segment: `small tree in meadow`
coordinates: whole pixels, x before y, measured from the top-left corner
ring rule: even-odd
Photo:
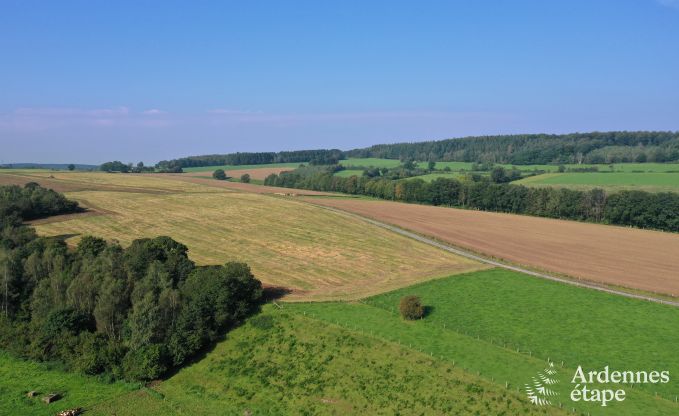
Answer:
[[[222,169],[218,169],[213,172],[213,178],[219,180],[223,180],[227,179],[226,172]]]
[[[414,295],[409,295],[403,297],[400,302],[399,308],[401,315],[404,319],[412,320],[421,319],[424,315],[424,308],[419,297]]]
[[[244,183],[249,183],[251,179],[249,174],[245,173],[240,178],[241,182]]]

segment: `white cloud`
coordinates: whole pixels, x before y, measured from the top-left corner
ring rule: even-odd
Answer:
[[[158,109],[150,109],[142,112],[142,114],[147,115],[159,115],[166,114],[166,112]]]

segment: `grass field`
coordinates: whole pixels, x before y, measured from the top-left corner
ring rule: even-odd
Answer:
[[[26,361],[15,358],[0,350],[0,415],[20,415],[51,416],[62,410],[77,407],[89,407],[127,394],[138,389],[139,385],[135,383],[108,383],[100,381],[96,378],[62,371],[40,363]],[[41,399],[44,395],[51,393],[60,393],[63,398],[49,405],[44,404]],[[29,391],[36,391],[40,393],[36,398],[29,398],[25,395]]]
[[[451,173],[432,173],[424,175],[416,176],[407,179],[420,179],[426,182],[430,182],[436,179],[441,178],[454,179],[458,179],[464,176],[464,173],[455,172]]]
[[[385,167],[390,168],[398,166],[402,163],[398,160],[391,159],[369,158],[350,158],[348,159],[339,161],[339,165],[350,167],[354,166],[357,167],[376,167],[380,168]]]
[[[480,264],[431,247],[359,221],[354,218],[290,199],[250,193],[229,191],[171,179],[137,176],[109,175],[104,179],[120,181],[121,186],[128,182],[149,181],[149,189],[167,189],[167,192],[130,192],[103,190],[71,192],[66,195],[103,214],[69,217],[64,221],[49,221],[36,224],[39,234],[68,236],[69,243],[75,244],[82,235],[94,235],[117,240],[126,245],[136,238],[168,235],[188,246],[190,257],[199,264],[221,264],[230,260],[246,261],[251,267],[256,276],[267,284],[285,287],[294,291],[288,297],[300,299],[351,299],[407,285],[421,280],[479,268]],[[70,174],[84,180],[89,174]]]
[[[154,388],[152,393],[137,392],[91,409],[93,415],[107,415],[114,411],[117,415],[152,414],[160,409],[166,414],[282,415],[405,414],[543,414],[544,410],[532,406],[518,393],[492,383],[449,363],[398,345],[297,314],[289,314],[270,305],[263,314],[233,332],[201,361],[185,369]]]
[[[221,165],[211,166],[193,167],[183,168],[183,171],[188,173],[193,172],[212,172],[217,169],[222,169],[227,171],[232,170],[248,170],[255,169],[278,168],[289,168],[294,169],[298,167],[301,163],[274,163],[272,164],[244,165]]]
[[[632,189],[652,191],[679,191],[679,173],[643,173],[621,172],[608,173],[602,172],[588,172],[586,173],[554,173],[535,176],[520,180],[516,183],[532,186],[555,186],[582,189],[598,187],[617,190],[624,189]]]
[[[580,365],[589,370],[600,370],[607,365],[612,369],[631,370],[669,370],[671,375],[679,373],[679,359],[674,352],[679,339],[679,309],[653,303],[634,300],[539,279],[500,269],[493,269],[428,282],[367,299],[364,304],[329,303],[325,304],[288,304],[287,309],[418,349],[435,357],[439,357],[503,385],[506,380],[513,386],[523,387],[548,359],[556,362],[561,381],[561,400],[570,407],[574,405],[567,398],[575,368]],[[649,384],[633,387],[625,386],[629,398],[624,403],[609,406],[608,411],[616,415],[657,414],[677,414],[679,407],[673,400],[679,391],[679,379],[666,384]],[[424,320],[413,323],[403,322],[397,314],[399,298],[410,294],[419,295],[429,310]],[[575,406],[580,410],[600,414],[609,414],[594,406]]]
[[[334,176],[343,177],[347,177],[356,176],[361,177],[363,173],[363,170],[344,169],[346,170],[339,171],[334,174]]]

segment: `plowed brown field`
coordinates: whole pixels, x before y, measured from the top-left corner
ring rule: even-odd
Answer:
[[[666,294],[679,295],[679,234],[665,233],[645,230],[516,215],[399,203],[395,202],[318,198],[308,198],[310,202],[348,211],[431,236],[446,242],[497,258],[512,262],[591,281]]]

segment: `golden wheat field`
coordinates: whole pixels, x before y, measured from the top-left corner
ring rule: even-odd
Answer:
[[[480,264],[431,247],[340,213],[331,212],[295,199],[213,187],[155,176],[90,173],[32,173],[24,178],[40,183],[44,180],[66,191],[66,196],[93,210],[88,214],[79,214],[33,223],[40,235],[63,236],[72,245],[86,234],[117,240],[125,246],[137,238],[167,235],[188,246],[190,257],[199,264],[218,264],[233,260],[248,262],[257,277],[266,284],[291,289],[286,300],[312,300],[355,299],[432,278],[483,268]],[[13,174],[12,182],[20,182],[21,175]],[[0,173],[0,183],[8,181],[7,175]]]

